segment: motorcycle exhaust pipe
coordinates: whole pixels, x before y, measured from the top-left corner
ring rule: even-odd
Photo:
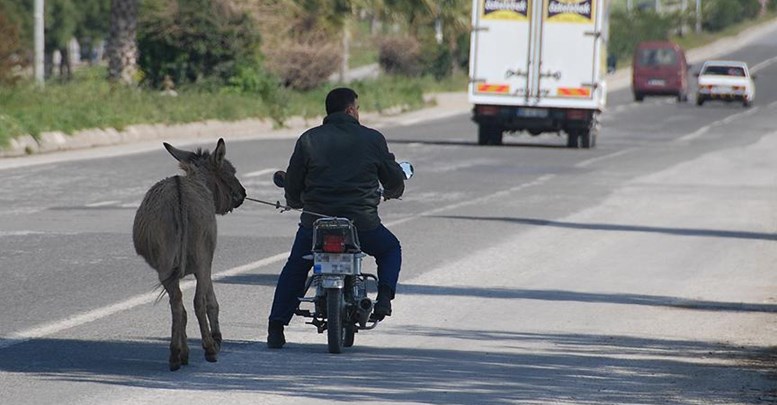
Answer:
[[[359,327],[363,328],[367,326],[366,325],[372,312],[374,305],[370,298],[364,298],[359,301],[357,309]]]

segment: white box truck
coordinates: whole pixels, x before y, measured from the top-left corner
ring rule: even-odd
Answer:
[[[599,129],[599,115],[605,109],[607,88],[605,81],[607,57],[606,48],[608,33],[608,0],[473,0],[470,66],[469,101],[474,105],[472,118],[478,125],[478,143],[482,145],[501,145],[504,132],[526,131],[533,136],[546,132],[567,133],[567,147],[591,149],[595,144]]]

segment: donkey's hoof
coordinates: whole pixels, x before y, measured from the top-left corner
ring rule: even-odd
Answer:
[[[211,352],[206,352],[205,355],[205,359],[209,362],[217,362],[218,358],[218,354],[217,352],[209,353]]]
[[[169,364],[169,367],[170,371],[176,371],[180,369],[182,364],[181,363],[180,361],[174,361],[176,362],[171,361]]]

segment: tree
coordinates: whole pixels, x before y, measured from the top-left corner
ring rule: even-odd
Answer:
[[[77,0],[76,7],[81,18],[81,22],[76,28],[75,34],[81,47],[82,53],[90,62],[100,62],[92,58],[96,56],[96,51],[101,41],[107,39],[110,29],[111,0]]]
[[[144,4],[138,28],[138,43],[141,53],[139,64],[143,71],[145,80],[154,87],[158,86],[168,77],[178,84],[196,82],[206,79],[215,79],[223,84],[235,75],[240,64],[248,65],[258,63],[261,38],[255,23],[247,14],[225,2],[214,2],[210,0],[188,0],[186,1],[149,2]]]
[[[121,82],[127,84],[135,84],[137,49],[137,43],[136,39],[138,11],[138,0],[111,0],[110,33],[107,52],[109,61],[108,79],[114,82]]]
[[[13,82],[17,78],[14,74],[14,68],[20,64],[19,51],[20,51],[19,34],[19,29],[18,25],[13,24],[6,18],[2,4],[0,4],[0,85]]]
[[[69,43],[75,36],[76,28],[80,23],[80,17],[76,8],[72,0],[47,0],[45,3],[45,32],[44,36],[45,42],[45,67],[46,77],[51,77],[53,72],[53,55],[58,50],[62,58],[59,64],[59,72],[61,80],[69,80],[72,75],[72,55],[70,55]]]

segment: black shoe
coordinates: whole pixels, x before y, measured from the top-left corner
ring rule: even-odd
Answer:
[[[273,349],[279,349],[283,347],[286,342],[284,334],[284,327],[283,323],[276,321],[270,321],[268,328],[267,347]]]
[[[391,301],[394,297],[395,291],[390,287],[383,284],[378,284],[378,292],[376,302],[373,309],[373,312],[370,318],[372,320],[381,321],[387,316],[391,316]]]
[[[392,311],[391,306],[391,301],[387,299],[383,300],[378,300],[373,308],[373,312],[371,316],[371,320],[381,321],[387,316],[391,316]]]

